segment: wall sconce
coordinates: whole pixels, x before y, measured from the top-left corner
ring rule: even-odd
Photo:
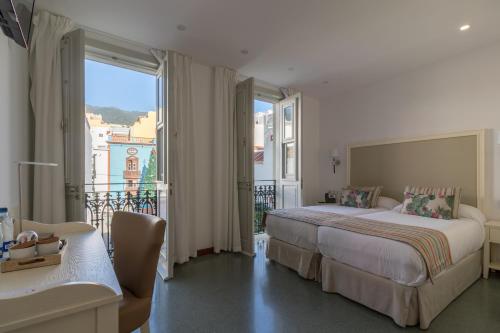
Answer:
[[[331,150],[330,158],[332,167],[333,169],[334,175],[336,172],[336,166],[340,165],[341,163],[340,158],[339,160],[339,156],[338,149],[336,148]]]

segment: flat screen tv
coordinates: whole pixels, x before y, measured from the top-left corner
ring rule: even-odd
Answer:
[[[31,24],[35,0],[0,0],[0,26],[4,34],[8,37],[12,39],[21,46],[27,48],[29,44]]]

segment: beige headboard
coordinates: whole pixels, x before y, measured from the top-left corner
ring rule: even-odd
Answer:
[[[401,201],[403,197],[403,190],[406,185],[427,186],[460,186],[462,190],[462,202],[481,208],[482,204],[484,152],[484,131],[469,131],[461,133],[430,137],[398,140],[352,145],[348,146],[348,183],[352,185],[384,185],[383,194]]]

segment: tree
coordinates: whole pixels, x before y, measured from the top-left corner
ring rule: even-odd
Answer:
[[[146,184],[143,185],[143,189],[152,191],[156,189],[156,187],[154,183],[156,182],[157,170],[157,157],[156,150],[152,148],[150,155],[147,167],[146,168],[143,172],[144,173],[141,178],[142,178],[142,182]]]

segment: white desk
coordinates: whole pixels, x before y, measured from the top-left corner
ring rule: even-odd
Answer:
[[[118,332],[118,309],[119,303],[122,298],[122,292],[118,282],[100,234],[87,225],[77,224],[75,229],[70,224],[47,226],[39,226],[35,223],[27,224],[22,227],[43,232],[51,231],[68,240],[67,248],[60,265],[6,273],[0,273],[0,332],[35,332],[39,333],[52,332],[69,332],[73,333],[88,332]]]

